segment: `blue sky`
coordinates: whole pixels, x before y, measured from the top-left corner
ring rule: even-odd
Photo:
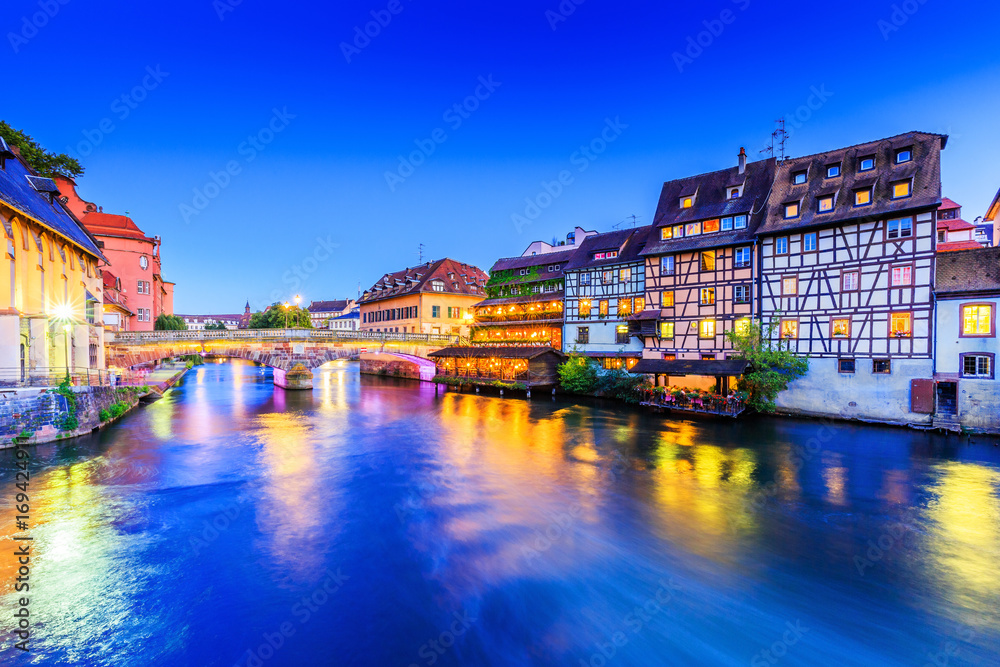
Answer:
[[[586,0],[490,3],[389,0],[266,3],[259,0],[146,3],[76,0],[9,0],[3,9],[4,119],[30,133],[49,149],[77,154],[88,171],[78,182],[81,195],[116,213],[128,212],[147,233],[163,237],[164,277],[176,282],[175,311],[183,313],[238,312],[247,298],[255,309],[298,292],[306,301],[352,296],[387,272],[416,264],[419,243],[427,260],[447,256],[488,269],[497,257],[517,255],[534,239],[562,238],[575,225],[606,231],[632,215],[650,223],[662,181],[734,165],[740,145],[757,159],[779,117],[789,117],[789,155],[802,155],[917,129],[952,135],[943,158],[944,193],[964,205],[968,221],[982,214],[1000,185],[1000,53],[994,35],[994,3],[927,0],[819,3],[730,0],[692,4]]]

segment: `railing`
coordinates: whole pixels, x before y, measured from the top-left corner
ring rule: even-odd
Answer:
[[[439,367],[438,372],[439,376],[447,377],[466,378],[472,380],[499,380],[513,382],[527,382],[530,378],[528,371],[515,372],[513,371],[493,371],[479,370],[475,368],[463,368],[452,370],[446,370]]]
[[[104,386],[141,385],[145,384],[145,373],[132,371],[122,372],[112,372],[102,369],[76,368],[69,371],[70,382],[72,386]],[[0,369],[0,388],[55,387],[62,383],[67,378],[67,372],[65,368],[61,370],[49,368],[45,370],[37,371],[25,370],[23,375],[19,369]]]
[[[746,408],[746,402],[733,396],[701,395],[694,397],[688,397],[687,395],[675,396],[669,393],[648,391],[642,391],[641,404],[656,407],[688,412],[719,415],[735,417],[742,413]]]
[[[183,342],[285,340],[323,342],[387,342],[420,343],[450,345],[459,342],[459,336],[444,334],[427,334],[392,332],[354,331],[343,331],[323,329],[240,329],[242,330],[123,332],[114,333],[107,342],[113,345],[138,345]]]

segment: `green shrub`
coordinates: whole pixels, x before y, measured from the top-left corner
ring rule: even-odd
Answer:
[[[57,427],[61,430],[66,431],[71,431],[79,428],[78,407],[77,399],[75,393],[71,390],[70,379],[68,375],[56,388],[55,392],[65,398],[67,403],[67,413],[65,417],[57,423]]]

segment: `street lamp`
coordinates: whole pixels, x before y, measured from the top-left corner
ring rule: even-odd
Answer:
[[[66,369],[66,377],[68,381],[70,377],[70,355],[69,351],[70,343],[70,335],[72,328],[72,324],[67,323],[62,326],[65,336],[65,347]]]
[[[288,327],[288,310],[290,306],[290,305],[287,301],[283,304],[285,311],[285,318],[286,330]]]
[[[299,295],[295,295],[294,300],[296,308],[298,309],[300,301],[301,301],[301,296]],[[297,311],[296,320],[298,323],[299,316],[298,312]]]

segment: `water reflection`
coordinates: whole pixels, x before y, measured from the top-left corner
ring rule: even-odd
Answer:
[[[335,362],[315,371],[313,392],[289,392],[273,387],[268,371],[244,362],[201,366],[165,396],[91,439],[37,448],[32,493],[37,581],[33,610],[46,621],[35,654],[42,664],[117,665],[233,665],[285,621],[296,631],[266,664],[427,664],[418,651],[465,609],[478,619],[436,664],[594,664],[590,659],[618,629],[629,639],[613,659],[620,665],[745,663],[781,637],[786,623],[800,620],[812,630],[782,659],[782,664],[922,664],[947,641],[957,641],[964,661],[988,665],[1000,650],[1000,571],[1000,454],[997,449],[909,431],[791,421],[699,422],[676,420],[596,402],[515,399],[457,393],[410,381],[358,376],[356,364]],[[349,575],[343,591],[319,604],[304,621],[293,611],[331,571]],[[671,579],[684,588],[634,633],[625,620]],[[0,558],[4,609],[13,607],[15,573],[11,559]],[[8,497],[0,497],[0,542],[9,545],[15,532]],[[0,452],[0,483],[11,486],[14,457]],[[860,572],[857,563],[880,538],[887,547]],[[0,663],[17,659],[8,643],[0,645]],[[885,542],[897,526],[905,526],[901,539]]]

